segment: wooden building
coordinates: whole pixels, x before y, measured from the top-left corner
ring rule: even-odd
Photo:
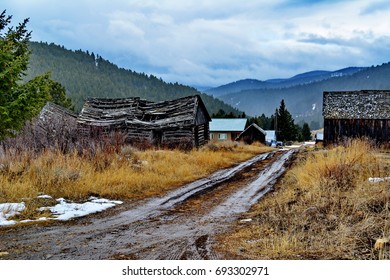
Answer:
[[[35,127],[35,143],[40,144],[40,148],[45,147],[57,147],[64,151],[71,149],[75,143],[78,134],[77,129],[77,114],[67,109],[55,104],[49,101],[42,109],[41,111]]]
[[[247,125],[248,120],[245,118],[212,118],[210,125],[210,129],[211,139],[216,141],[220,141],[227,140],[234,141],[238,136],[238,135],[244,131]]]
[[[361,91],[325,92],[323,95],[324,136],[324,144],[326,145],[340,142],[348,138],[368,138],[372,139],[378,144],[383,144],[389,146],[390,136],[390,90],[363,90]]]
[[[256,124],[254,123],[249,126],[241,133],[239,135],[235,140],[238,141],[243,141],[248,144],[252,144],[254,142],[266,143],[266,132]]]
[[[66,125],[74,125],[76,124],[77,114],[63,107],[58,105],[51,102],[47,102],[45,106],[42,109],[40,113],[38,121],[38,125],[42,128],[46,127],[54,122],[58,122],[59,124]]]
[[[127,134],[127,142],[134,144],[158,145],[170,147],[179,146],[189,148],[204,145],[209,139],[209,123],[211,119],[203,102],[199,95],[195,95],[174,100],[159,102],[152,102],[136,98],[121,98],[117,99],[99,98],[89,98],[83,107],[77,120],[80,131],[83,135],[90,135],[96,133],[106,133],[114,131],[119,131]]]

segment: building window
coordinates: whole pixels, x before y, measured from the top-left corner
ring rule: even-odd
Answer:
[[[225,133],[222,133],[218,134],[218,139],[221,140],[226,140],[227,138],[227,134]]]

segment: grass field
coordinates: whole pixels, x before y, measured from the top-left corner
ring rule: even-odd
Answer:
[[[236,258],[265,259],[389,259],[390,250],[388,240],[390,236],[390,191],[389,182],[369,182],[369,177],[388,177],[390,172],[390,160],[388,152],[376,150],[365,141],[353,141],[347,145],[325,150],[301,152],[296,162],[277,186],[276,190],[260,201],[245,217],[253,219],[251,223],[239,226],[238,230],[221,237],[221,241],[223,245],[220,249],[228,252]]]
[[[11,149],[0,157],[0,202],[25,202],[27,208],[24,212],[23,218],[36,218],[37,213],[36,209],[41,206],[42,199],[37,199],[38,194],[45,194],[57,198],[63,197],[75,201],[81,201],[92,195],[112,199],[140,199],[161,194],[189,182],[208,175],[219,169],[227,167],[250,158],[257,154],[270,150],[270,148],[262,145],[243,145],[230,142],[211,143],[201,148],[188,151],[155,149],[139,150],[129,146],[120,147],[120,149],[104,149],[95,151],[92,155],[85,153],[81,155],[75,152],[65,154],[55,150],[47,150],[38,154],[27,151],[17,152]]]

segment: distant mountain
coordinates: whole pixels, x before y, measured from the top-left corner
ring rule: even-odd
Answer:
[[[247,79],[241,80],[224,85],[218,87],[205,90],[204,92],[210,94],[214,96],[220,96],[232,93],[246,90],[261,89],[270,89],[283,88],[306,84],[308,84],[335,77],[339,77],[349,75],[356,73],[365,69],[365,67],[350,67],[342,69],[335,71],[328,71],[320,70],[312,71],[296,75],[290,78],[284,79],[271,79],[263,81],[258,80],[254,79]]]
[[[176,83],[166,83],[163,80],[152,75],[148,75],[121,68],[97,55],[79,50],[75,51],[68,50],[63,47],[53,44],[30,42],[30,48],[32,52],[28,70],[24,79],[29,80],[36,76],[50,71],[52,79],[62,84],[66,89],[67,95],[72,99],[75,104],[75,110],[80,110],[84,102],[87,97],[108,97],[112,98],[137,96],[152,101],[158,101],[169,100],[191,95],[200,94],[210,114],[218,112],[221,109],[227,112],[232,112],[237,115],[242,113],[237,110],[217,99],[205,94],[202,94],[194,88]]]
[[[311,128],[319,128],[322,124],[322,100],[324,91],[338,91],[351,90],[374,89],[390,89],[390,63],[385,63],[379,66],[366,68],[348,68],[328,73],[323,73],[323,71],[317,71],[301,74],[289,79],[293,79],[301,81],[297,85],[286,87],[267,88],[243,90],[219,96],[220,99],[237,108],[246,112],[246,114],[251,116],[265,114],[267,117],[274,113],[276,108],[280,106],[280,101],[284,99],[288,110],[292,113],[297,122],[304,121],[311,123]],[[324,74],[329,77],[315,82],[312,78],[323,77]],[[302,83],[302,79],[308,81],[309,78],[310,82]],[[282,80],[276,84],[285,84]]]

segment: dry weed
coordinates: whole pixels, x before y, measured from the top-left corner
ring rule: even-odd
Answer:
[[[30,217],[39,204],[36,200],[37,195],[43,193],[56,198],[62,197],[76,201],[83,200],[92,195],[116,199],[139,199],[161,194],[186,183],[205,176],[221,168],[227,167],[251,157],[259,153],[267,151],[269,147],[259,146],[237,145],[229,143],[219,144],[220,149],[212,151],[206,147],[189,151],[151,149],[142,151],[130,146],[118,146],[115,141],[113,146],[107,145],[91,145],[90,149],[82,151],[75,150],[64,153],[59,150],[51,149],[36,153],[31,150],[19,152],[9,150],[0,156],[0,202],[15,202],[28,201],[25,217]]]
[[[263,199],[255,206],[250,214],[254,221],[253,226],[249,228],[242,228],[236,233],[221,238],[229,239],[229,244],[223,249],[244,258],[263,259],[377,259],[386,255],[381,251],[375,250],[374,246],[377,239],[389,238],[389,212],[390,190],[387,182],[379,183],[368,183],[368,177],[386,177],[388,162],[384,162],[382,157],[378,157],[378,152],[367,142],[357,140],[351,142],[347,145],[309,153],[297,162],[293,168],[288,171],[276,191]],[[244,248],[245,253],[241,253],[237,248]]]

